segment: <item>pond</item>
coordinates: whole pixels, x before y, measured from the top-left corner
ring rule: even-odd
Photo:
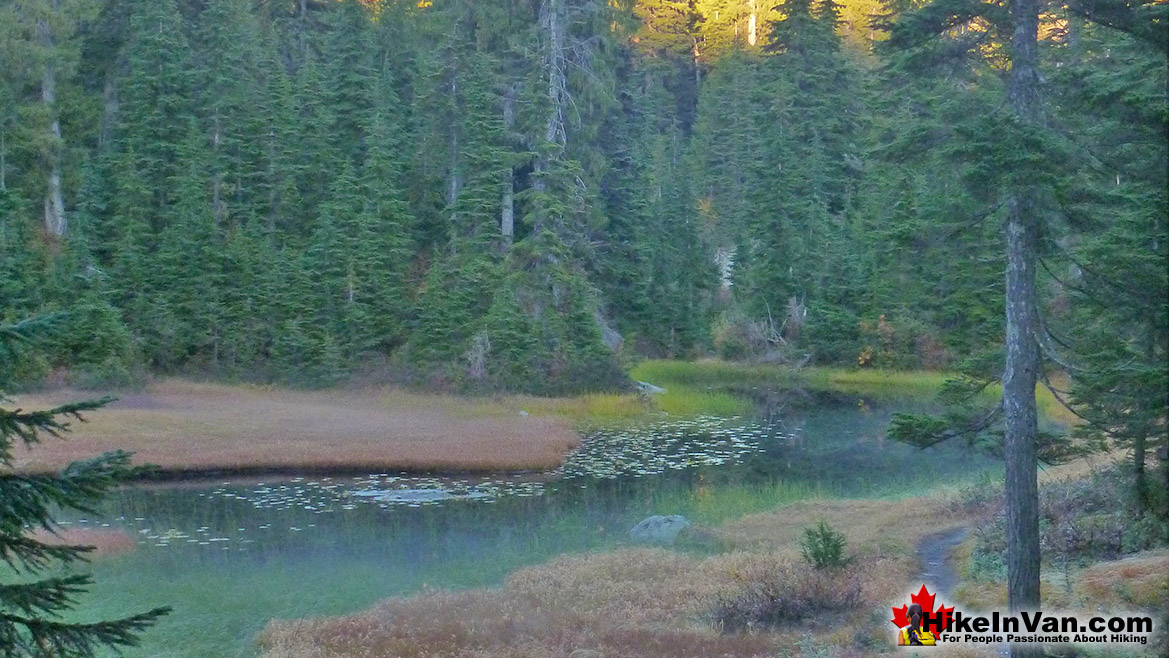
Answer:
[[[125,490],[112,499],[105,519],[69,518],[69,526],[118,528],[138,538],[136,551],[97,561],[90,567],[97,582],[78,612],[78,619],[110,618],[169,604],[175,611],[146,634],[142,647],[127,650],[126,656],[160,658],[226,658],[255,655],[254,636],[272,619],[353,613],[389,596],[410,594],[426,589],[495,585],[514,570],[564,553],[599,550],[628,542],[628,529],[649,514],[682,514],[699,523],[711,524],[808,496],[896,496],[917,493],[939,483],[968,481],[998,470],[996,463],[953,446],[936,450],[924,461],[913,449],[883,440],[890,413],[908,408],[906,404],[879,404],[851,398],[780,404],[752,418],[661,419],[635,427],[589,433],[580,450],[558,472],[471,479],[384,474],[142,486]]]

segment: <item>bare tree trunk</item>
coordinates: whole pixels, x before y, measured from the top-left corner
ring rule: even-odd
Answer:
[[[695,89],[698,90],[701,84],[701,68],[699,43],[697,34],[692,37],[692,53]]]
[[[450,126],[449,149],[449,165],[446,200],[448,207],[452,209],[452,220],[453,218],[453,208],[457,200],[461,186],[461,177],[459,173],[459,138],[457,122],[453,119]],[[451,71],[450,90],[452,99],[457,99],[458,86],[456,73]]]
[[[1146,463],[1148,447],[1146,428],[1152,430],[1151,435],[1156,436],[1155,424],[1151,429],[1148,425],[1138,428],[1133,443],[1133,462],[1135,491],[1142,515],[1151,509],[1151,500]],[[1146,360],[1150,363],[1155,362],[1157,340],[1154,336],[1154,330],[1150,326],[1147,330],[1146,339]]]
[[[223,175],[223,171],[217,171],[214,177],[212,207],[215,225],[217,227],[223,226],[224,204],[222,199]],[[212,141],[213,152],[217,155],[221,147],[222,138],[221,123],[218,114],[214,120],[214,125]]]
[[[748,26],[748,46],[755,46],[757,43],[757,0],[749,0],[749,4],[750,12]]]
[[[47,62],[43,73],[42,84],[42,101],[50,118],[49,130],[51,137],[48,149],[49,169],[44,206],[44,222],[47,235],[60,239],[65,233],[67,228],[61,182],[60,160],[61,138],[60,125],[55,106],[56,98],[56,89],[55,70],[52,62]],[[37,22],[37,33],[42,46],[47,50],[52,49],[52,39],[47,21],[42,19]]]
[[[541,10],[540,21],[547,34],[548,42],[547,64],[548,70],[548,92],[551,105],[544,138],[549,142],[564,146],[566,142],[566,135],[564,123],[564,107],[567,97],[567,83],[564,28],[561,12],[561,0],[547,0]]]
[[[99,135],[99,146],[105,146],[109,141],[115,124],[118,105],[117,96],[112,74],[108,74],[107,79],[103,88],[103,115]]]
[[[509,170],[507,173],[502,200],[501,221],[501,233],[507,244],[511,244],[514,237],[514,179]]]
[[[1037,257],[1038,212],[1035,188],[1021,187],[1011,190],[1008,199],[1006,293],[1006,341],[1007,353],[1003,383],[1003,403],[1005,426],[1008,606],[1011,611],[1038,610],[1040,603],[1040,562],[1037,468],[1037,418],[1035,388],[1041,361],[1036,337],[1038,329],[1038,304],[1035,281]],[[1037,42],[1038,12],[1037,0],[1012,0],[1011,11],[1014,29],[1012,37],[1012,69],[1008,87],[1008,95],[1017,119],[1026,126],[1037,126],[1040,112]],[[1009,649],[1013,658],[1044,655],[1042,647],[1013,643]]]
[[[510,167],[505,170],[504,188],[501,203],[501,234],[508,246],[513,242],[514,234],[514,173]],[[510,137],[514,123],[515,85],[509,85],[504,97],[503,114],[505,129]]]

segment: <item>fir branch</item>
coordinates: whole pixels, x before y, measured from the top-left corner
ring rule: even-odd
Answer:
[[[0,639],[10,638],[15,649],[22,649],[29,655],[41,655],[56,658],[91,658],[97,655],[97,651],[101,646],[116,650],[120,647],[138,646],[140,633],[171,612],[170,607],[159,607],[146,612],[117,620],[77,624],[31,618],[12,614],[0,614]]]
[[[1061,391],[1056,388],[1051,382],[1047,374],[1041,372],[1039,376],[1040,380],[1062,407],[1079,418],[1087,422],[1092,423],[1091,419],[1083,415],[1076,409],[1061,395]]]
[[[80,546],[45,544],[23,534],[13,535],[0,532],[0,557],[13,571],[32,573],[43,571],[53,562],[60,562],[66,564],[78,561],[87,561],[85,554],[95,549],[91,546]]]
[[[15,436],[27,445],[38,443],[42,433],[58,438],[64,433],[70,431],[69,423],[58,420],[59,415],[82,422],[86,422],[81,412],[90,411],[101,407],[116,399],[108,396],[99,399],[65,404],[49,409],[27,412],[20,409],[11,410],[0,408],[0,438],[0,462],[8,466],[11,462],[8,437]]]
[[[1068,359],[1060,355],[1052,343],[1052,337],[1046,323],[1041,320],[1039,330],[1034,335],[1037,343],[1042,353],[1057,364],[1067,370],[1077,372],[1087,372],[1089,369],[1072,364]]]
[[[87,587],[94,582],[88,574],[75,574],[70,576],[49,578],[29,583],[21,583],[8,585],[0,584],[0,608],[9,610],[21,615],[32,616],[55,615],[73,605],[76,596],[85,592]]]
[[[895,413],[885,434],[891,439],[923,448],[931,447],[953,439],[963,437],[970,439],[991,427],[1001,415],[1002,405],[1001,401],[982,416],[959,426],[955,420],[920,414]]]

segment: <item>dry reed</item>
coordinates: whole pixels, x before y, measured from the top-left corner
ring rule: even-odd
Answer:
[[[26,472],[46,472],[111,449],[135,451],[137,462],[155,464],[165,471],[261,471],[266,469],[479,471],[543,469],[558,466],[579,441],[568,418],[512,412],[507,403],[482,402],[469,414],[460,399],[381,389],[308,392],[206,384],[167,379],[86,415],[87,423],[64,440],[48,439],[35,448],[15,450],[15,469]],[[86,392],[61,391],[48,395],[24,395],[15,401],[14,406],[32,410],[94,395]]]

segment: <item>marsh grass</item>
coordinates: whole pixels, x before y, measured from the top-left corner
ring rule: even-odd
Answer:
[[[520,414],[524,400],[480,400],[468,405],[466,399],[453,396],[418,394],[389,389],[301,391],[162,380],[140,392],[126,393],[115,403],[86,415],[87,424],[66,441],[45,441],[34,450],[18,449],[14,455],[17,470],[36,472],[58,470],[69,463],[115,449],[134,451],[138,462],[156,464],[166,472],[293,470],[298,469],[377,472],[387,470],[488,472],[549,469],[558,466],[579,441],[570,419],[556,414]],[[51,394],[23,395],[14,404],[27,409],[45,408],[64,401],[91,397],[95,394],[63,390]],[[600,399],[585,404],[614,413],[635,403]]]
[[[838,392],[881,400],[904,400],[929,401],[934,399],[946,381],[955,377],[955,373],[932,371],[899,371],[872,369],[852,369],[809,367],[797,370],[777,365],[752,365],[713,360],[692,361],[651,360],[640,363],[631,370],[632,378],[667,388],[682,387],[688,390],[701,390],[749,386],[776,388],[802,387],[814,391]],[[1064,427],[1079,424],[1079,418],[1060,403],[1044,385],[1036,386],[1037,405],[1043,418]],[[980,403],[994,405],[1001,397],[1001,386],[994,383],[982,391],[978,399]],[[1063,372],[1051,375],[1052,383],[1064,390],[1069,386],[1069,379]]]
[[[807,482],[782,480],[773,482],[732,486],[722,486],[707,484],[700,480],[693,489],[683,490],[672,489],[658,492],[654,497],[651,509],[680,514],[697,523],[706,526],[716,526],[751,514],[772,510],[797,501],[825,499],[827,494],[821,486]]]
[[[630,372],[633,379],[665,387],[669,384],[697,387],[728,387],[746,384],[773,384],[790,383],[796,381],[794,371],[776,366],[755,366],[718,360],[707,359],[696,361],[662,360],[649,360],[640,362]]]
[[[681,386],[671,386],[666,393],[653,396],[658,408],[671,416],[680,416],[684,417],[702,415],[729,417],[742,415],[750,411],[752,406],[749,401],[724,391],[710,391],[698,390]]]
[[[136,537],[123,530],[114,528],[68,528],[58,527],[52,532],[41,529],[34,530],[27,536],[47,545],[88,546],[93,548],[84,556],[89,560],[99,559],[135,551],[138,547]]]
[[[593,658],[611,656],[637,656],[641,658],[705,658],[711,656],[832,656],[840,658],[865,655],[855,644],[851,631],[841,631],[841,621],[871,616],[848,611],[819,628],[760,628],[757,632],[731,633],[717,627],[719,603],[739,596],[766,581],[809,597],[826,585],[774,554],[737,552],[702,557],[655,549],[625,549],[606,553],[560,557],[548,563],[515,572],[500,588],[457,592],[426,592],[416,597],[392,599],[364,613],[333,619],[272,622],[261,635],[262,658],[337,658],[359,656],[394,656],[400,658]],[[904,576],[905,564],[877,558],[853,574],[850,594],[862,610],[884,600],[891,582]]]
[[[633,368],[632,377],[667,388],[665,394],[598,393],[565,398],[504,395],[476,398],[379,388],[301,391],[264,387],[163,380],[138,391],[122,392],[120,401],[87,416],[86,429],[67,440],[46,442],[33,451],[17,450],[16,469],[28,472],[48,472],[113,448],[135,451],[138,461],[159,465],[163,471],[191,473],[210,471],[256,472],[266,469],[464,471],[540,470],[557,467],[578,443],[577,432],[584,427],[611,427],[664,412],[672,417],[746,415],[753,403],[735,392],[747,388],[774,390],[796,387],[877,398],[930,400],[948,375],[941,373],[807,368],[797,372],[777,366],[754,366],[715,361],[646,361]],[[98,394],[65,390],[49,394],[22,395],[16,404],[24,408],[39,408]],[[1038,390],[1038,401],[1045,418],[1067,426],[1076,421],[1045,388]],[[999,392],[991,386],[982,395],[992,404]]]
[[[1139,609],[1169,611],[1169,549],[1157,549],[1114,561],[1097,563],[1079,572],[1074,593],[1076,599],[1117,608],[1133,606]]]
[[[526,413],[533,416],[554,417],[564,419],[577,426],[609,426],[644,417],[653,408],[642,397],[630,393],[593,393],[567,397],[554,398],[522,395],[501,395],[488,398],[460,398],[456,400],[461,413],[474,417],[518,417]]]
[[[514,658],[593,658],[600,656],[636,656],[646,658],[694,658],[710,656],[860,656],[887,651],[892,633],[885,616],[872,613],[887,603],[890,593],[904,590],[918,568],[911,556],[913,545],[923,536],[962,522],[933,499],[877,501],[807,499],[723,524],[711,531],[725,541],[724,550],[712,555],[630,547],[593,554],[560,556],[544,564],[519,570],[497,588],[456,592],[426,591],[416,597],[391,599],[366,612],[337,618],[271,622],[260,637],[263,658],[351,658],[355,656]],[[799,561],[798,538],[813,518],[824,519],[848,538],[849,554],[858,558],[845,572],[817,572]],[[708,518],[737,513],[713,484],[706,495],[700,482],[695,499],[719,511]],[[777,497],[809,493],[785,486]]]

